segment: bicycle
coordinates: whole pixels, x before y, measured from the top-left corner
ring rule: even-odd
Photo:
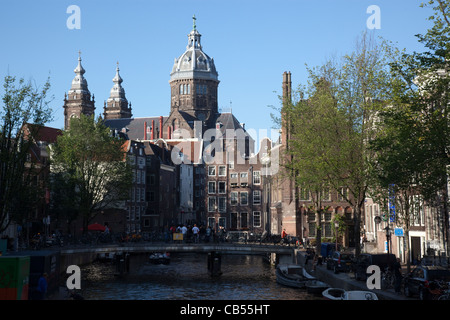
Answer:
[[[390,267],[386,267],[384,271],[381,276],[381,281],[382,289],[384,290],[394,288],[395,280],[394,274],[392,272],[389,268]]]
[[[438,297],[437,300],[450,300],[450,282],[445,283],[441,284],[441,293]]]

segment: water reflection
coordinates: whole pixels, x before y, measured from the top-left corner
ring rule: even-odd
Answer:
[[[246,256],[226,255],[222,256],[222,267],[223,275],[216,278],[211,278],[208,273],[207,266],[207,256],[203,254],[173,254],[170,265],[154,265],[149,263],[144,256],[140,262],[133,265],[134,272],[123,278],[114,277],[115,267],[108,263],[95,263],[85,267],[82,272],[82,294],[86,299],[107,300],[201,300],[205,299],[226,300],[316,300],[322,298],[307,294],[305,290],[284,287],[276,283],[275,269],[259,256]]]

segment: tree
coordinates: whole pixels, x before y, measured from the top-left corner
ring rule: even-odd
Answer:
[[[129,198],[132,179],[132,172],[123,145],[125,141],[121,138],[112,136],[109,128],[105,126],[100,118],[95,121],[94,117],[81,115],[81,117],[71,119],[70,128],[59,137],[52,151],[52,167],[54,172],[64,176],[62,190],[70,191],[70,195],[60,195],[60,198],[70,198],[82,219],[84,232],[87,231],[87,226],[94,217],[103,210],[109,207],[116,206],[121,202]],[[55,179],[56,182],[62,179]]]
[[[428,203],[436,203],[436,197],[442,208],[441,212],[444,223],[443,234],[447,244],[447,254],[450,254],[449,223],[449,198],[447,184],[450,166],[450,133],[449,112],[450,94],[448,89],[450,84],[449,64],[450,58],[450,2],[439,0],[435,1],[431,0],[425,6],[432,6],[435,13],[428,19],[434,22],[432,28],[427,31],[425,35],[417,35],[418,39],[425,47],[427,51],[419,53],[404,54],[391,65],[393,79],[391,93],[387,100],[391,106],[380,113],[380,126],[384,126],[385,133],[375,138],[372,144],[379,154],[376,160],[379,182],[386,189],[394,183],[398,199],[405,202],[402,207],[406,210],[403,214],[404,219],[411,219],[408,204],[413,204],[409,198],[415,196],[419,193]]]
[[[410,226],[416,217],[418,200],[421,196],[421,188],[420,183],[427,173],[423,171],[422,164],[427,156],[421,146],[421,137],[420,130],[416,129],[421,125],[416,116],[412,113],[408,105],[404,105],[399,102],[392,101],[393,105],[388,106],[379,113],[380,129],[377,136],[370,143],[371,148],[378,154],[373,160],[372,170],[374,179],[372,190],[373,196],[379,203],[384,204],[385,211],[389,216],[389,220],[405,228],[405,239],[409,239]],[[405,254],[409,257],[410,247],[407,240]],[[395,204],[395,213],[391,212],[390,207]],[[408,258],[407,263],[408,271],[411,265]]]
[[[354,52],[345,56],[338,62],[331,60],[319,68],[310,69],[308,89],[298,95],[302,98],[297,105],[283,111],[292,134],[288,151],[292,156],[291,171],[298,181],[320,189],[326,186],[338,191],[345,201],[352,206],[354,213],[354,240],[357,256],[360,252],[359,241],[362,210],[370,182],[370,172],[368,168],[373,152],[368,147],[368,142],[377,128],[374,124],[376,112],[381,106],[388,87],[390,77],[387,66],[387,57],[384,47],[378,47],[372,39],[365,34],[358,41]],[[349,192],[342,192],[344,187]]]
[[[6,76],[3,85],[4,91],[2,97],[2,107],[0,111],[0,232],[4,231],[12,221],[20,221],[26,211],[33,207],[36,194],[36,186],[32,185],[33,178],[37,173],[33,168],[33,163],[27,161],[33,141],[32,137],[36,135],[41,125],[51,120],[51,110],[48,105],[50,101],[46,100],[50,84],[48,79],[42,88],[35,87],[31,82],[25,83],[24,79],[17,80],[12,76]],[[29,123],[38,125],[28,127],[34,132],[25,132],[24,125]]]

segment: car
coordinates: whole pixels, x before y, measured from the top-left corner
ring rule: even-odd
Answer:
[[[354,260],[354,271],[356,280],[367,280],[367,268],[371,265],[375,265],[379,267],[380,271],[384,271],[388,267],[392,267],[396,260],[396,256],[393,254],[385,254],[387,253],[377,254],[362,253]]]
[[[436,282],[439,281],[450,282],[450,269],[440,266],[417,266],[408,274],[406,276],[404,280],[404,292],[405,296],[410,297],[414,295],[418,295],[420,300],[424,300],[431,299],[434,294],[433,292],[436,288]]]
[[[333,270],[335,274],[336,273],[341,272],[339,271],[348,272],[352,270],[353,261],[354,257],[353,253],[345,252],[334,251],[331,256],[331,257],[327,259],[327,269],[329,270]]]

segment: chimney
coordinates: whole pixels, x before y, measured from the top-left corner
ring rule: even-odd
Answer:
[[[151,133],[151,139],[154,140],[154,131],[155,125],[154,120],[152,120]]]
[[[144,140],[147,140],[147,123],[145,120],[144,125]]]
[[[284,72],[283,75],[282,89],[283,91],[283,107],[287,104],[291,102],[292,98],[291,97],[291,73],[289,72]],[[283,117],[284,112],[282,110],[282,118],[281,139],[282,145],[284,145],[287,149],[289,148],[288,144],[288,140],[290,135],[289,128],[289,119],[285,119],[284,115]]]
[[[163,138],[163,116],[160,116],[159,120],[160,124],[159,130],[160,134],[160,137],[158,138]]]
[[[283,91],[283,101],[286,102],[291,100],[291,72],[284,72],[283,77],[282,89]]]

